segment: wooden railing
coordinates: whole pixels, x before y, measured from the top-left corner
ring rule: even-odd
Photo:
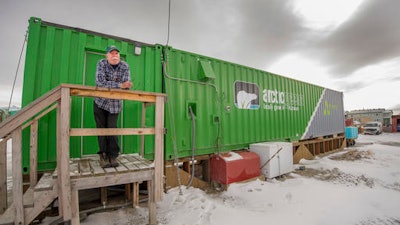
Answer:
[[[60,208],[58,209],[65,222],[71,219],[71,183],[69,171],[70,151],[70,136],[124,135],[155,135],[154,149],[155,181],[155,196],[156,201],[161,200],[163,189],[164,136],[164,103],[166,99],[166,95],[161,93],[154,93],[103,88],[66,84],[62,84],[22,109],[17,113],[0,124],[0,200],[1,214],[7,207],[7,165],[6,158],[7,140],[12,139],[12,176],[13,188],[12,193],[15,210],[15,224],[24,224],[23,192],[22,153],[22,130],[30,126],[30,185],[33,186],[37,183],[37,160],[38,120],[51,111],[57,109],[57,172],[58,196]],[[142,117],[146,116],[145,115],[145,108],[151,104],[155,104],[155,128],[116,128],[112,129],[108,128],[99,129],[95,128],[70,128],[71,100],[71,96],[94,97],[100,97],[135,101],[139,101],[143,103],[143,110]],[[142,138],[141,150],[143,154],[144,138]],[[145,120],[143,117],[142,124]]]

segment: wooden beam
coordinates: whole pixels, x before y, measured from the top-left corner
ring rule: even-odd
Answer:
[[[155,192],[156,190],[154,182],[154,175],[152,180],[147,182],[148,190],[148,201],[149,219],[149,224],[151,225],[155,225],[157,224],[156,213],[156,205]]]
[[[138,182],[134,182],[132,185],[132,189],[133,193],[132,202],[134,208],[139,206],[139,184]],[[150,193],[149,194],[150,196]]]
[[[113,92],[115,92],[128,93],[126,92],[135,93],[140,95],[155,96],[161,96],[166,97],[166,94],[162,93],[153,92],[141,91],[137,90],[133,90],[117,89],[118,88],[113,89],[109,88],[92,86],[87,86],[75,84],[61,84],[60,87],[63,88],[68,88],[72,91],[79,90],[85,90],[89,91],[93,90],[98,91],[108,91],[113,90]]]
[[[49,92],[43,96],[37,99],[12,116],[7,118],[4,122],[0,123],[0,138],[2,138],[10,133],[29,119],[39,113],[44,109],[52,104],[56,101],[60,99],[60,88],[58,87]]]
[[[141,127],[144,128],[146,127],[145,121],[146,123],[146,113],[147,103],[144,103],[143,101],[142,106],[142,110]],[[145,146],[143,145],[145,145],[144,141],[145,143],[145,138],[146,137],[142,136],[140,138],[140,149],[139,153],[143,158],[144,154],[144,150]]]
[[[155,146],[154,153],[155,175],[154,181],[155,195],[155,201],[161,201],[163,194],[163,178],[164,170],[163,172],[164,166],[164,102],[165,98],[161,96],[156,96],[155,119],[155,143],[154,148]]]
[[[22,131],[21,126],[12,132],[12,175],[13,187],[12,191],[13,197],[13,202],[15,209],[15,219],[14,224],[24,224],[24,211],[23,200],[22,167]]]
[[[129,183],[140,182],[146,180],[151,180],[152,178],[153,170],[144,170],[140,171],[138,170],[133,177],[131,173],[119,173],[117,177],[115,173],[108,173],[104,175],[100,176],[95,176],[81,177],[77,179],[71,179],[71,183],[72,189],[76,189],[80,190],[89,189],[114,185],[126,184]]]
[[[71,89],[71,95],[75,96],[94,97],[98,97],[114,99],[131,100],[135,101],[150,102],[155,102],[155,96],[147,94],[137,93],[132,92],[118,89],[98,90],[89,90],[75,89]]]
[[[293,163],[295,164],[299,163],[300,160],[304,158],[309,160],[314,159],[314,157],[310,152],[307,147],[303,144],[302,143],[295,153],[293,157]]]
[[[70,131],[70,136],[104,136],[123,135],[150,135],[155,133],[155,129],[153,128],[71,128]]]
[[[57,112],[57,127],[58,131],[57,133],[58,137],[57,150],[57,168],[58,178],[59,196],[59,203],[62,207],[60,214],[63,217],[64,221],[70,221],[72,217],[71,204],[72,198],[70,178],[69,169],[70,151],[69,146],[70,137],[69,133],[70,127],[70,92],[69,88],[61,88],[61,100]]]
[[[30,133],[30,183],[31,187],[34,187],[37,183],[37,154],[38,142],[37,144],[38,136],[38,121],[36,120],[34,120],[31,126]]]
[[[38,120],[49,113],[50,111],[54,110],[57,106],[57,104],[54,104],[48,108],[47,109],[43,111],[38,115],[33,118],[32,119],[30,122],[25,123],[22,127],[22,129],[24,129],[32,124],[33,122]]]
[[[79,225],[80,223],[79,206],[79,191],[77,190],[72,190],[72,197],[71,195],[72,201],[71,205],[72,207],[72,212],[71,225]]]
[[[43,191],[34,193],[34,199],[35,199],[34,203],[34,207],[30,208],[25,208],[25,222],[28,223],[32,222],[43,210],[47,208],[52,201],[56,198],[57,198],[57,191],[58,190],[54,189],[53,190]]]
[[[7,141],[1,141],[0,144],[0,215],[4,213],[6,211],[7,207]]]

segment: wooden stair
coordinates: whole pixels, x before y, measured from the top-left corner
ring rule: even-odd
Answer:
[[[30,224],[54,199],[58,198],[59,208],[58,212],[63,221],[76,225],[80,225],[79,212],[79,190],[109,186],[116,184],[123,184],[138,183],[148,181],[149,199],[149,224],[156,225],[156,201],[160,201],[163,195],[164,139],[164,103],[166,99],[166,95],[162,93],[154,93],[138,91],[132,91],[67,84],[62,84],[35,100],[15,114],[0,123],[0,224]],[[70,139],[74,136],[99,136],[102,135],[142,135],[141,142],[140,156],[144,155],[144,135],[154,135],[154,159],[152,163],[148,163],[148,168],[129,169],[133,166],[128,159],[126,167],[119,167],[113,171],[104,170],[101,176],[81,174],[77,177],[71,176],[70,169],[75,169],[74,164],[71,164],[70,150]],[[142,126],[138,128],[71,128],[71,100],[72,96],[85,97],[103,97],[113,99],[121,99],[142,102]],[[56,161],[57,175],[45,175],[37,184],[38,168],[38,145],[39,135],[48,135],[49,132],[53,132],[57,135],[56,148],[57,157]],[[24,194],[22,164],[23,158],[22,147],[23,130],[30,129],[29,170],[30,187]],[[7,188],[7,162],[7,141],[12,140],[11,156],[12,162],[12,204],[7,204],[8,195]],[[56,111],[56,127],[50,131],[40,132],[38,128],[40,120],[52,111]],[[155,105],[154,127],[146,127],[146,107]],[[125,168],[125,172],[119,170]],[[80,168],[88,168],[84,166]]]
[[[45,173],[34,188],[31,187],[26,190],[23,196],[24,212],[25,217],[24,218],[25,224],[29,224],[45,209],[57,198],[57,185],[56,181],[51,174]],[[13,225],[15,220],[15,208],[13,202],[4,213],[0,217],[0,225]]]

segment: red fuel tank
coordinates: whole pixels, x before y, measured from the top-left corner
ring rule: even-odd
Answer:
[[[228,184],[245,180],[260,176],[260,158],[256,153],[252,152],[230,152],[212,156],[210,160],[210,164],[211,181],[213,181],[222,184]]]

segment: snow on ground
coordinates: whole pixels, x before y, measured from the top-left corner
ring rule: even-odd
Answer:
[[[400,224],[400,133],[385,133],[377,136],[360,135],[355,146],[347,148],[342,151],[312,160],[302,160],[300,164],[294,165],[295,170],[284,178],[265,181],[258,180],[246,183],[231,184],[227,191],[207,193],[199,189],[182,187],[182,196],[178,188],[171,189],[157,205],[157,219],[159,225],[219,225],[228,224],[232,225],[247,224],[256,225],[260,224],[327,225],[371,225]],[[148,209],[144,206],[136,208],[126,208],[108,212],[97,213],[89,215],[81,224],[88,225],[113,224],[148,224]]]

